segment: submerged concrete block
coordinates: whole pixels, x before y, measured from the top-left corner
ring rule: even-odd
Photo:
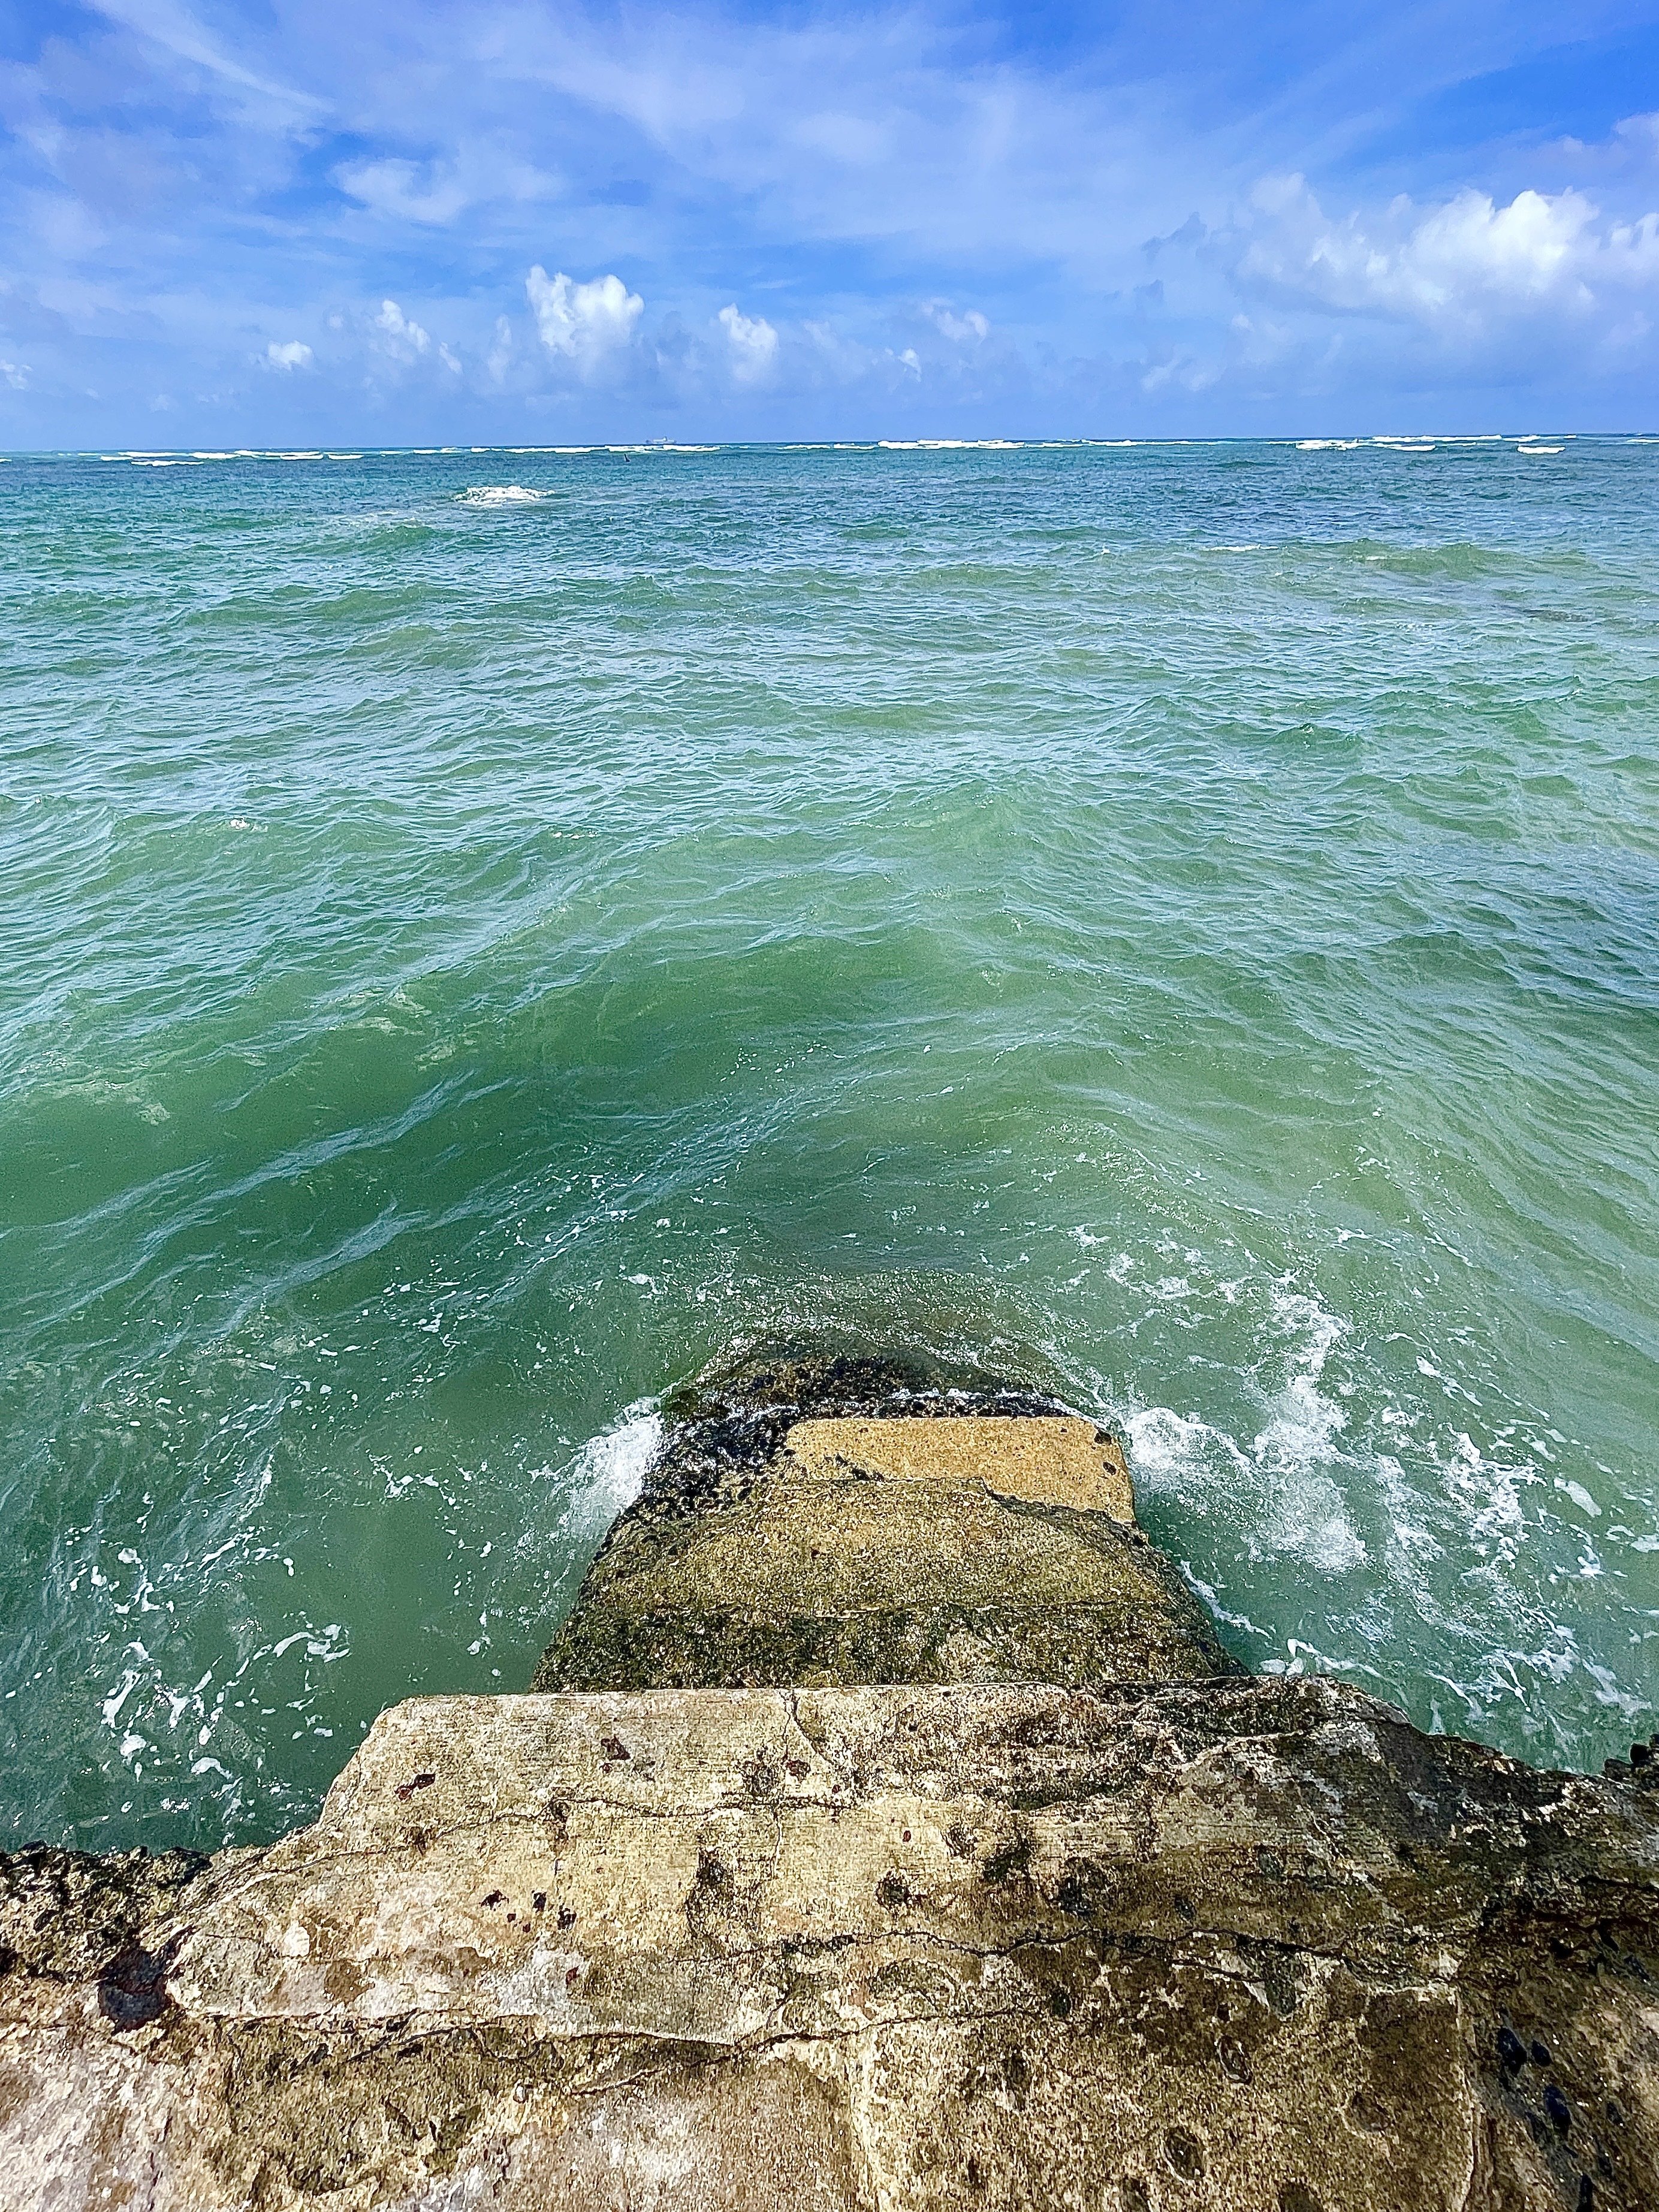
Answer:
[[[684,1496],[655,1486],[614,1528],[535,1678],[540,1689],[884,1682],[1173,1680],[1238,1673],[1200,1605],[1133,1524],[1133,1493],[1121,1445],[1077,1417],[960,1416],[808,1419],[788,1425],[757,1455],[741,1481]]]

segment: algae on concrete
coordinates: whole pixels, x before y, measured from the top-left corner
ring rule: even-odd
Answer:
[[[383,1715],[331,1789],[315,1825],[264,1850],[109,1859],[39,1848],[0,1860],[0,2212],[1650,2212],[1659,2148],[1659,1759],[1613,1763],[1606,1777],[1540,1773],[1478,1746],[1422,1735],[1394,1711],[1335,1680],[1245,1678],[1173,1571],[1139,1536],[1115,1443],[1045,1401],[847,1362],[768,1368],[680,1406],[647,1491],[608,1541],[544,1668],[602,1683],[519,1698],[415,1699]]]
[[[771,1376],[767,1420],[750,1436],[724,1410],[684,1423],[641,1499],[614,1526],[534,1678],[537,1689],[1023,1680],[1077,1683],[1179,1680],[1238,1673],[1203,1609],[1133,1523],[1133,1490],[1121,1443],[1073,1414],[1024,1395],[909,1391],[888,1417],[835,1408],[867,1407],[868,1377],[798,1368]]]
[[[1659,2075],[1655,2067],[1659,1794],[1639,1784],[1537,1773],[1474,1746],[1424,1736],[1359,1692],[1314,1679],[1146,1685],[1118,1692],[1014,1685],[635,1692],[416,1700],[384,1716],[333,1789],[315,1828],[156,1891],[137,1948],[152,1966],[145,2002],[130,2009],[133,1967],[12,1972],[0,1981],[0,2204],[203,2208],[503,2207],[503,2212],[770,2212],[797,2201],[848,2212],[1103,2205],[1130,2212],[1497,2212],[1505,2207],[1649,2207],[1659,2150]],[[7,1919],[25,1924],[62,1869],[60,1854],[14,1863]]]

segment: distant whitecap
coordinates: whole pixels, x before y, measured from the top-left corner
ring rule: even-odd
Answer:
[[[457,503],[487,507],[537,503],[556,495],[552,490],[525,487],[515,484],[473,486],[457,495]]]

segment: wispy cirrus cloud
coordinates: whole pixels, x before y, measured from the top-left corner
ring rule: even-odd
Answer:
[[[203,71],[237,94],[252,95],[299,116],[320,112],[327,102],[246,67],[193,15],[176,0],[91,0],[95,13],[189,67]]]

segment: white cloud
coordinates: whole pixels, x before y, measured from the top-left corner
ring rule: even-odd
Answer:
[[[1637,418],[1658,355],[1659,120],[1631,116],[1594,144],[1553,137],[1547,89],[1524,126],[1395,150],[1411,202],[1373,198],[1377,119],[1547,49],[1559,30],[1548,9],[1450,10],[1431,37],[1410,9],[1324,17],[1305,40],[1262,48],[1210,0],[1174,34],[1164,18],[1119,10],[1063,58],[1041,38],[986,40],[971,16],[899,5],[785,15],[646,4],[621,11],[531,0],[470,14],[411,0],[392,18],[311,5],[240,13],[204,0],[96,0],[108,23],[46,41],[22,76],[0,173],[21,213],[9,265],[64,336],[9,316],[3,343],[60,393],[64,443],[90,442],[115,398],[75,399],[117,356],[139,405],[162,347],[170,389],[229,390],[232,372],[372,379],[401,434],[430,433],[416,410],[428,381],[502,408],[559,384],[593,397],[590,429],[717,424],[838,422],[841,386],[1055,426],[1121,422],[1151,392],[1170,424],[1212,374],[1223,387],[1201,419],[1242,429],[1283,394],[1433,389],[1435,378],[1565,393],[1587,409],[1595,379],[1619,379],[1606,419]],[[235,336],[314,295],[325,262],[331,299],[356,301],[318,354]],[[775,327],[734,300],[738,271],[771,264],[781,240],[797,249],[789,319]],[[430,331],[374,297],[393,271],[445,327]],[[560,247],[593,283],[541,266],[556,197]],[[721,318],[696,294],[714,266],[732,306]],[[627,422],[596,396],[626,380]],[[1251,196],[1258,178],[1304,169],[1306,175]],[[250,206],[278,226],[250,246]],[[315,201],[319,148],[336,187]],[[1158,239],[1156,286],[1142,246]]]
[[[841,112],[805,116],[795,127],[795,137],[800,143],[828,154],[838,161],[854,166],[869,166],[881,160],[890,149],[890,131],[881,122]]]
[[[558,179],[530,162],[503,155],[499,149],[462,142],[450,158],[419,161],[395,156],[345,163],[332,173],[340,190],[374,216],[431,228],[448,227],[466,210],[487,206],[506,208],[545,200],[558,191]]]
[[[398,158],[345,166],[336,173],[336,180],[349,196],[374,212],[429,226],[447,225],[468,205],[473,196],[452,169],[438,168]]]
[[[1150,395],[1170,389],[1199,394],[1216,383],[1223,373],[1219,363],[1200,359],[1186,351],[1173,351],[1165,357],[1151,363],[1141,374],[1139,380],[1141,390]]]
[[[1372,311],[1471,335],[1490,322],[1541,310],[1576,315],[1594,308],[1605,292],[1659,286],[1659,213],[1632,222],[1604,223],[1596,205],[1576,189],[1550,193],[1523,189],[1505,206],[1472,189],[1428,210],[1401,197],[1378,218],[1328,218],[1302,176],[1266,181],[1254,193],[1250,239],[1237,266],[1239,277],[1310,296],[1337,310]]]
[[[1571,135],[1557,142],[1553,151],[1582,175],[1586,170],[1617,176],[1620,172],[1645,171],[1659,161],[1659,111],[1633,114],[1617,121],[1606,141],[1587,143]]]
[[[439,358],[445,368],[457,374],[462,374],[462,362],[447,344],[441,343],[438,349]]]
[[[643,308],[642,297],[629,291],[614,273],[580,284],[561,271],[550,277],[539,264],[532,268],[525,285],[543,343],[550,352],[569,359],[586,373],[596,369],[606,358],[628,344]]]
[[[718,319],[726,332],[732,355],[732,375],[740,384],[756,384],[766,379],[774,366],[778,349],[778,332],[765,318],[746,318],[733,303],[720,310]]]
[[[405,316],[398,302],[387,297],[383,301],[375,325],[386,349],[402,360],[412,360],[428,351],[431,343],[429,333],[418,323]]]
[[[957,344],[981,342],[988,336],[989,322],[981,312],[971,309],[957,317],[942,300],[923,303],[922,313],[946,338]]]
[[[250,72],[219,47],[185,8],[169,0],[97,0],[98,12],[112,21],[123,25],[185,62],[245,92],[251,92],[297,112],[316,112],[324,105],[313,96]]]

